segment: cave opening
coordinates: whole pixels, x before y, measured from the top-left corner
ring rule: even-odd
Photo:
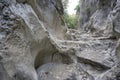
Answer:
[[[69,64],[73,63],[73,62],[69,56],[58,52],[59,51],[48,52],[45,50],[43,50],[39,52],[38,53],[36,57],[34,62],[34,66],[36,70],[42,66],[43,65],[49,63],[56,63],[61,64],[61,63],[65,64]]]

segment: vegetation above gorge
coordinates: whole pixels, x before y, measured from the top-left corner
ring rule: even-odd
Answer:
[[[68,28],[75,29],[77,28],[77,15],[75,14],[71,14],[73,15],[68,14],[67,9],[68,5],[68,1],[70,0],[62,0],[64,9],[64,16],[63,16],[66,24]],[[78,11],[80,9],[79,5],[80,4],[76,5],[75,11]]]

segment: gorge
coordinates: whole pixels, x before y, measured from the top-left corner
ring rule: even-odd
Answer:
[[[120,80],[120,39],[119,41],[120,35],[120,0],[80,0],[80,10],[77,11],[78,25],[78,30],[67,28],[66,24],[63,17],[64,11],[63,5],[61,0],[0,0],[0,80]]]

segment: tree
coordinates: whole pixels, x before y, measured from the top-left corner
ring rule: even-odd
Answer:
[[[75,29],[77,25],[77,19],[75,14],[72,15],[64,14],[64,17],[66,24],[68,27],[69,28]]]
[[[68,0],[62,0],[63,4],[64,12],[64,19],[67,26],[69,28],[75,29],[77,25],[77,19],[75,14],[71,15],[70,16],[67,12],[68,2]]]

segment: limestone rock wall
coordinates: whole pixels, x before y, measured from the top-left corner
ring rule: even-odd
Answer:
[[[62,26],[65,26],[63,21],[62,20],[62,13],[63,15],[62,3],[54,1],[44,0],[36,1],[32,0],[26,1],[28,0],[1,0],[0,3],[1,12],[0,17],[0,24],[1,34],[0,32],[1,38],[0,37],[1,43],[1,48],[0,55],[2,58],[1,63],[2,61],[3,68],[4,66],[6,72],[9,76],[10,77],[16,80],[38,80],[36,69],[37,68],[43,64],[46,63],[51,62],[53,54],[58,52],[58,50],[54,47],[52,39],[64,39],[65,37],[66,28]],[[4,74],[3,74],[1,78],[1,80],[3,76],[3,80],[4,78]],[[58,10],[56,9],[57,7],[58,9]]]
[[[80,22],[83,27],[80,27],[81,31],[77,30],[71,30],[66,28],[63,17],[62,18],[63,13],[63,9],[62,5],[61,0],[1,0],[0,3],[0,80],[119,80],[120,74],[120,67],[119,63],[120,59],[119,40],[119,1],[113,0],[107,1],[109,0],[82,0],[80,14]],[[113,38],[113,36],[116,37],[117,38]]]
[[[120,37],[118,35],[119,32],[115,30],[117,27],[116,25],[118,25],[118,22],[117,23],[118,19],[116,19],[117,14],[116,13],[120,14],[118,12],[120,11],[116,12],[116,10],[118,10],[119,1],[116,0],[109,0],[109,3],[108,0],[91,0],[89,2],[85,0],[81,0],[81,3],[82,5],[80,6],[80,12],[78,13],[79,14],[79,19],[78,20],[79,20],[79,30],[86,31],[86,32],[90,32],[93,33],[94,35],[96,35],[96,36],[106,36],[106,37],[110,37],[110,36],[117,36],[117,37]],[[118,28],[117,30],[119,30]],[[117,6],[117,9],[116,9]],[[117,20],[117,21],[114,20]],[[114,13],[115,13],[115,14]],[[118,18],[118,17],[117,18]]]

